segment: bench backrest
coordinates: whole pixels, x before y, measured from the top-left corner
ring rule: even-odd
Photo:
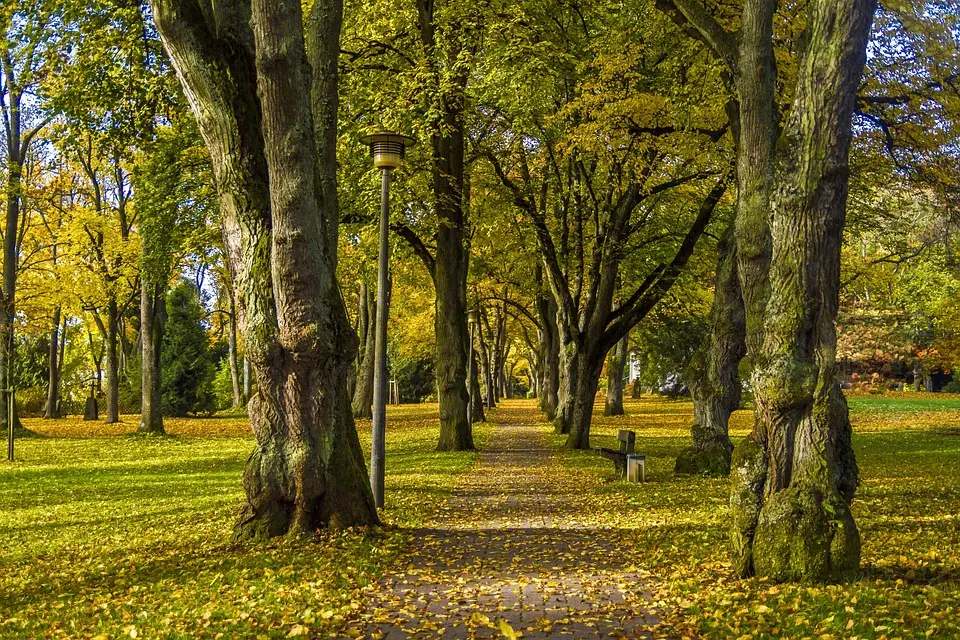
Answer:
[[[635,432],[630,430],[620,430],[618,433],[618,439],[621,453],[630,454],[634,454],[635,444]]]

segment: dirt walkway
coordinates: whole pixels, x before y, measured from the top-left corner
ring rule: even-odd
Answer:
[[[501,619],[526,639],[562,637],[662,637],[663,633],[653,630],[659,621],[651,611],[648,579],[618,547],[618,529],[597,528],[578,505],[578,496],[593,491],[598,479],[565,471],[560,460],[551,457],[544,424],[527,424],[531,412],[508,403],[491,414],[493,430],[476,469],[462,481],[435,518],[434,527],[417,532],[410,554],[371,590],[363,619],[354,623],[353,632],[369,638],[488,638],[501,636]]]

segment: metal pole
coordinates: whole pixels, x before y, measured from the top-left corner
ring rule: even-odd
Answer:
[[[387,328],[389,297],[388,269],[389,249],[388,239],[389,223],[389,198],[390,168],[382,168],[382,183],[378,274],[375,345],[374,394],[373,406],[371,460],[371,486],[376,506],[381,509],[384,505],[385,439],[387,388]]]

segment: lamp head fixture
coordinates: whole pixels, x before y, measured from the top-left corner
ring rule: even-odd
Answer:
[[[375,167],[379,169],[396,169],[401,165],[407,148],[416,144],[413,138],[389,131],[382,131],[361,137],[361,142],[369,146]]]

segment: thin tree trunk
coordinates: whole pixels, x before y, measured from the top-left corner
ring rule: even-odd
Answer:
[[[141,387],[141,419],[138,429],[139,433],[159,435],[165,434],[163,418],[161,387],[161,351],[165,304],[163,286],[149,282],[149,278],[144,277],[141,282]]]
[[[477,352],[471,349],[473,361],[473,369],[475,374],[471,380],[471,391],[472,397],[471,412],[471,418],[474,423],[481,422],[485,422],[484,404],[481,392],[479,377],[479,370],[477,366]]]
[[[54,311],[51,330],[48,360],[48,390],[44,413],[44,417],[48,419],[54,419],[62,417],[60,413],[60,364],[59,360],[60,350],[60,335],[61,307],[57,306]]]
[[[728,434],[729,417],[739,406],[741,395],[741,383],[737,368],[746,351],[745,338],[746,318],[739,285],[734,230],[732,225],[720,243],[714,298],[710,316],[710,332],[698,349],[687,368],[684,376],[691,393],[694,405],[694,421],[691,428],[692,446],[681,452],[676,461],[675,474],[726,476],[730,471],[730,460],[733,447]]]
[[[484,382],[483,384],[485,392],[486,407],[489,409],[495,408],[495,400],[493,388],[492,375],[490,345],[489,341],[485,338],[483,316],[477,327],[478,331],[477,336],[480,356],[481,374]]]
[[[557,311],[555,299],[550,291],[541,291],[537,299],[537,307],[540,324],[539,334],[541,343],[542,367],[538,377],[538,390],[541,410],[550,422],[556,420],[559,401],[558,396],[560,384],[560,342],[557,324]]]
[[[377,302],[375,298],[375,293],[362,283],[360,293],[364,300],[361,315],[362,320],[359,324],[359,328],[365,332],[360,341],[365,347],[361,358],[360,358],[352,405],[353,416],[357,418],[372,418],[372,407],[374,391],[375,355],[375,322]]]
[[[118,345],[119,315],[117,303],[115,297],[110,297],[108,301],[106,331],[105,335],[107,394],[107,402],[105,422],[109,424],[119,422],[119,368]]]
[[[378,519],[346,389],[347,373],[357,353],[357,338],[348,320],[335,276],[339,210],[336,195],[336,117],[338,105],[337,62],[343,6],[333,0],[319,0],[313,4],[307,25],[298,0],[254,0],[249,4],[225,0],[204,13],[192,0],[152,0],[156,24],[194,111],[211,155],[219,196],[227,257],[237,288],[245,351],[257,380],[257,391],[248,408],[257,443],[245,467],[243,481],[247,501],[234,532],[238,538],[255,538],[310,533],[318,528],[378,524]]]
[[[228,365],[230,369],[233,397],[233,408],[238,408],[242,406],[244,397],[238,359],[237,324],[237,312],[233,288],[230,287],[226,290],[229,298],[229,324],[228,347]]]
[[[625,335],[617,344],[615,348],[610,351],[607,358],[607,389],[604,416],[615,416],[624,415],[623,399],[624,385],[624,369],[627,357],[629,335]]]
[[[245,354],[242,359],[243,398],[246,405],[252,397],[253,378],[252,369],[252,365],[249,359]]]

